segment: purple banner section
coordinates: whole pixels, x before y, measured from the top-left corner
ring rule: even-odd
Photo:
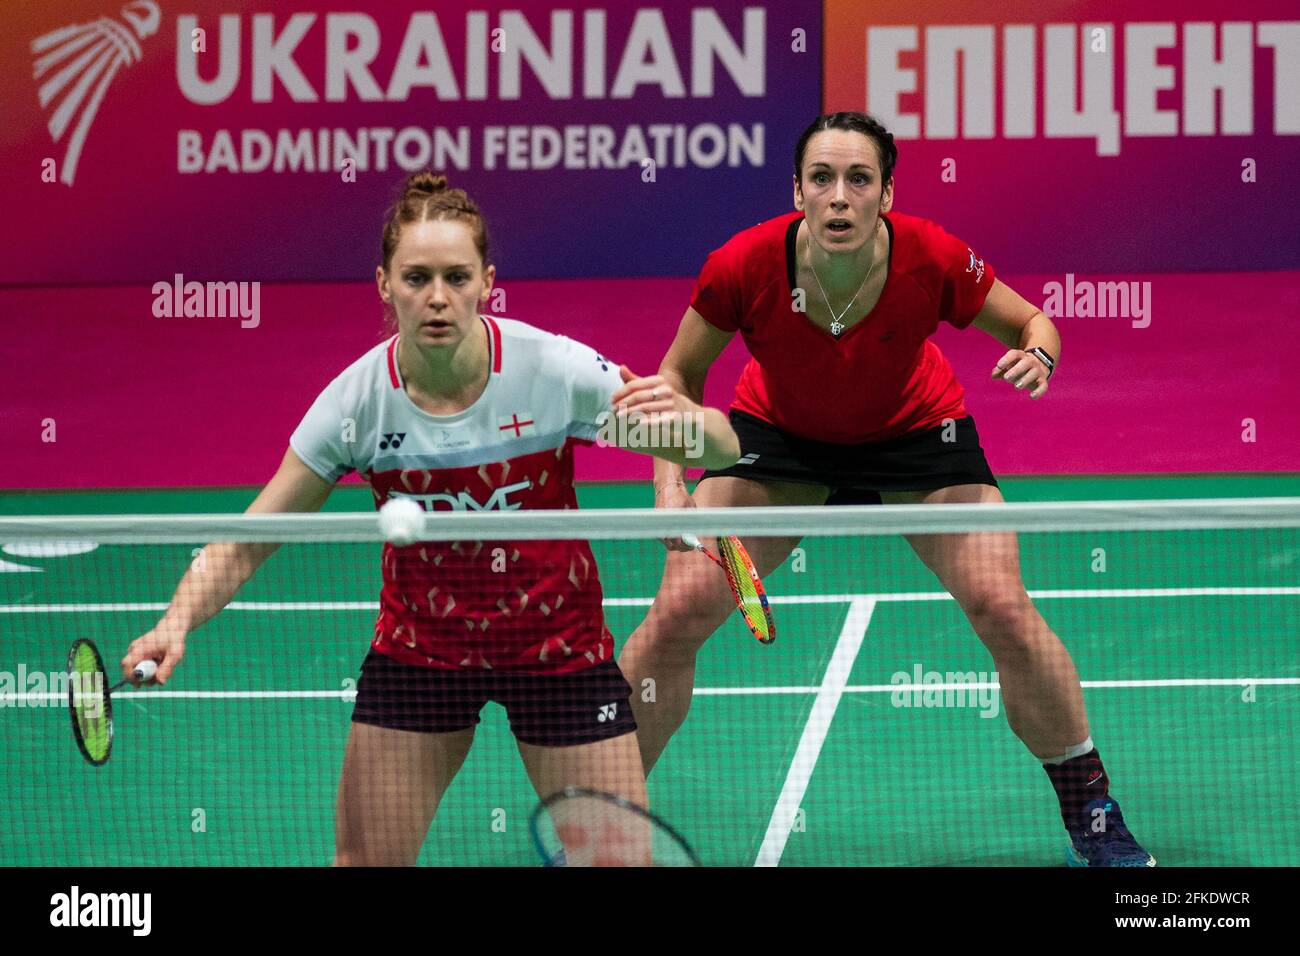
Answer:
[[[816,0],[655,4],[502,0],[420,6],[360,0],[131,0],[54,0],[7,11],[0,61],[6,116],[0,135],[6,229],[0,243],[0,284],[155,282],[175,275],[218,281],[359,281],[374,271],[383,212],[408,172],[432,166],[472,194],[495,229],[497,258],[516,277],[691,275],[720,236],[700,224],[745,222],[754,196],[788,196],[793,142],[820,108],[821,3]]]
[[[292,430],[321,388],[384,334],[373,285],[356,283],[269,285],[256,291],[256,324],[249,317],[155,319],[148,287],[0,290],[6,334],[0,345],[3,399],[0,403],[0,444],[5,450],[4,488],[148,487],[262,484],[275,472]],[[1283,367],[1290,353],[1278,336],[1279,317],[1300,314],[1300,272],[1206,274],[1004,276],[1005,282],[1051,311],[1063,335],[1063,356],[1049,393],[1037,402],[988,376],[1003,347],[977,330],[942,329],[936,340],[957,369],[991,463],[998,474],[1300,471],[1300,421]],[[623,280],[505,281],[506,315],[583,341],[639,372],[656,369],[690,295],[689,280]],[[583,479],[648,479],[650,460],[619,450],[595,447],[578,453],[578,476]],[[736,340],[713,368],[705,398],[724,408],[747,355]]]
[[[1300,169],[1300,8],[1294,0],[1263,0],[1226,4],[1219,0],[893,0],[825,0],[823,104],[826,110],[867,110],[890,128],[897,140],[896,201],[901,209],[941,222],[996,265],[1036,271],[1170,272],[1300,268],[1300,234],[1295,223],[1295,182]]]

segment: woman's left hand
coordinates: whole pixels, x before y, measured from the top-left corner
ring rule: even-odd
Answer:
[[[1019,349],[1012,349],[1005,353],[998,361],[992,373],[992,379],[1002,379],[1014,384],[1017,389],[1030,389],[1029,394],[1031,399],[1038,399],[1047,391],[1049,370],[1045,364],[1036,356]]]
[[[679,416],[699,411],[699,407],[690,398],[677,392],[662,375],[638,376],[623,364],[620,368],[620,375],[624,384],[612,395],[611,404],[617,415],[632,417],[645,416],[651,423],[663,417],[671,417],[674,413]]]

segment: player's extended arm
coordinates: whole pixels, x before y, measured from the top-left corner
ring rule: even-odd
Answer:
[[[734,333],[724,332],[708,322],[694,308],[688,308],[684,314],[673,342],[661,362],[659,374],[675,392],[702,406],[706,379],[712,365],[733,337]],[[724,467],[733,463],[739,456],[738,441],[734,456],[723,465],[706,464],[698,461],[678,462],[656,457],[654,464],[654,484],[657,494],[662,487],[685,487],[685,466]],[[721,418],[734,440],[734,435],[724,413],[715,409],[705,410]]]
[[[151,631],[132,643],[122,661],[124,673],[129,673],[140,660],[162,656],[155,681],[164,684],[183,654],[184,637],[221,611],[258,568],[280,545],[273,543],[212,542],[206,545],[200,558],[193,563],[180,582],[163,617]],[[320,510],[334,486],[306,466],[292,450],[287,450],[279,469],[246,510],[250,513],[309,512]]]
[[[999,360],[993,370],[991,378],[1001,378],[1012,383],[1019,389],[1030,388],[1029,397],[1036,399],[1046,392],[1050,368],[1039,356],[1029,353],[1030,349],[1041,348],[1055,364],[1059,362],[1061,342],[1059,333],[1052,321],[1040,310],[996,278],[982,308],[973,321],[974,325],[1010,348]]]
[[[721,469],[734,464],[740,456],[739,441],[725,414],[718,409],[706,407],[687,396],[662,375],[638,376],[625,365],[619,369],[623,384],[611,398],[613,415],[607,422],[607,441],[622,448],[655,456],[656,460],[676,465]]]

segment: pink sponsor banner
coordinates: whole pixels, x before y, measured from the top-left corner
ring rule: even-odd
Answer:
[[[1215,0],[1086,0],[1007,0],[1003,3],[825,0],[823,102],[825,110],[868,110],[894,133],[900,154],[896,175],[896,208],[937,220],[1004,272],[1089,272],[1281,269],[1300,267],[1300,231],[1295,227],[1295,182],[1300,169],[1300,23],[1292,0],[1260,0],[1229,6]]]
[[[263,484],[285,453],[289,435],[321,388],[384,334],[372,284],[267,285],[260,292],[261,322],[247,329],[239,318],[156,318],[148,290],[129,286],[63,289],[0,289],[0,315],[24,317],[0,341],[4,399],[0,406],[0,446],[5,449],[0,488],[154,487]],[[1105,282],[1135,284],[1155,307],[1143,316],[1065,314],[1057,319],[1066,344],[1062,363],[1047,395],[1038,401],[988,376],[1003,347],[975,329],[942,328],[935,339],[954,365],[992,466],[998,475],[1188,472],[1300,472],[1300,424],[1286,367],[1290,355],[1275,326],[1257,320],[1270,309],[1300,315],[1300,272],[1123,274],[1104,276]],[[579,339],[640,373],[658,366],[690,295],[689,279],[520,281],[510,285],[510,316]],[[594,446],[577,453],[579,479],[649,479],[648,457]],[[737,338],[710,371],[705,396],[707,403],[726,408],[747,353]],[[1042,298],[1060,276],[1002,275],[1013,287]],[[1076,306],[1085,294],[1077,279],[1071,281]]]

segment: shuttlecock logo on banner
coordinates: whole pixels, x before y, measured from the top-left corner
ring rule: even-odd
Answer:
[[[38,91],[40,107],[49,113],[48,129],[54,143],[64,145],[59,180],[72,187],[81,152],[98,109],[114,77],[119,70],[140,60],[142,55],[141,41],[157,32],[160,21],[160,8],[151,0],[136,0],[120,9],[122,22],[109,17],[63,27],[42,35],[31,42],[34,80],[41,81]]]

